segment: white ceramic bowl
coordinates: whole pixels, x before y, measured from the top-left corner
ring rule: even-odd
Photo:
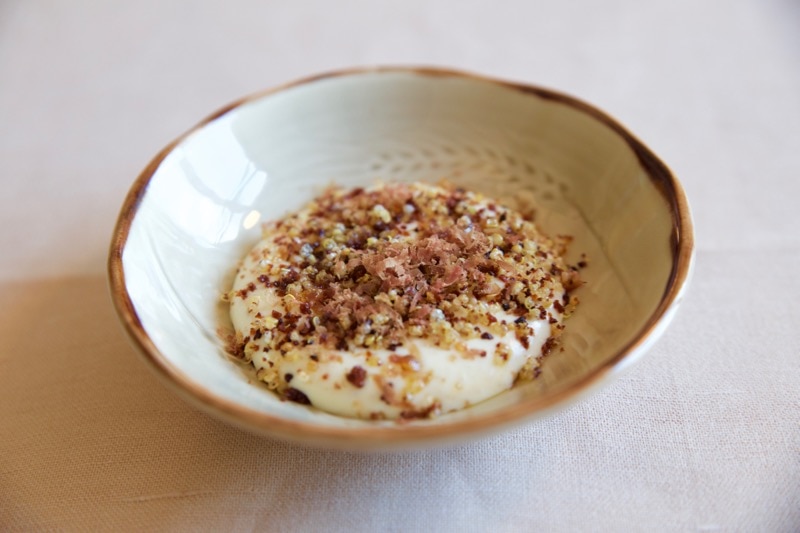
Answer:
[[[459,440],[495,431],[561,407],[618,372],[645,352],[665,329],[679,302],[692,266],[693,239],[690,215],[682,187],[658,158],[614,120],[586,103],[553,91],[444,70],[380,68],[340,72],[310,78],[242,99],[220,110],[162,150],[136,180],[122,208],[111,246],[109,268],[112,297],[127,331],[151,368],[181,395],[209,413],[255,432],[315,445],[352,449],[405,448]],[[331,182],[345,186],[395,180],[437,181],[443,178],[497,197],[526,202],[535,197],[538,223],[549,233],[574,235],[570,254],[586,253],[590,265],[582,272],[587,284],[576,292],[582,303],[567,325],[562,351],[549,355],[539,378],[468,409],[433,419],[400,424],[341,418],[279,399],[255,381],[247,369],[227,358],[216,333],[229,320],[219,295],[229,288],[238,261],[259,238],[261,222],[300,207]]]

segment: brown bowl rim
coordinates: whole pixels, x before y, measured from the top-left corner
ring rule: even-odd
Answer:
[[[400,448],[444,442],[497,431],[511,424],[545,414],[574,400],[606,379],[631,359],[679,301],[690,275],[694,254],[694,236],[689,206],[682,187],[665,164],[637,138],[610,116],[591,105],[567,94],[533,85],[497,79],[482,75],[440,67],[405,67],[388,66],[344,69],[311,76],[243,97],[219,109],[164,147],[140,173],[126,196],[114,229],[108,259],[108,272],[111,297],[125,330],[147,362],[176,392],[202,409],[237,425],[266,435],[313,445],[350,449],[379,448]],[[660,302],[643,327],[627,344],[601,366],[568,387],[470,418],[441,424],[420,425],[410,424],[381,425],[344,428],[290,420],[259,411],[215,395],[190,378],[163,356],[142,326],[126,288],[122,256],[130,228],[151,179],[166,156],[189,135],[225,114],[245,104],[294,87],[332,78],[376,73],[400,73],[430,77],[456,78],[490,83],[572,107],[591,116],[611,128],[627,142],[636,155],[642,167],[669,203],[673,220],[672,251],[672,271]]]

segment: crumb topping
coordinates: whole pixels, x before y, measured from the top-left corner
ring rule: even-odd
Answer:
[[[290,401],[310,405],[309,397],[300,390],[320,368],[338,357],[337,350],[361,352],[359,362],[343,370],[343,379],[331,383],[334,390],[362,390],[370,386],[379,391],[380,401],[397,409],[402,419],[432,416],[442,407],[439,398],[426,399],[424,405],[408,400],[431,384],[432,373],[423,367],[417,341],[423,339],[454,357],[491,360],[493,365],[505,366],[513,352],[509,339],[515,340],[527,351],[535,333],[535,323],[545,321],[551,333],[541,353],[528,355],[533,363],[550,349],[577,301],[569,292],[581,284],[577,266],[566,266],[562,257],[570,238],[548,239],[527,217],[478,194],[450,186],[396,183],[349,190],[331,188],[300,211],[264,226],[264,240],[249,253],[249,264],[256,265],[226,297],[233,303],[243,301],[252,317],[249,331],[237,331],[235,352],[245,361],[259,359],[257,376]],[[265,290],[276,300],[268,312],[249,299],[252,294]],[[536,364],[529,364],[519,372],[535,376]],[[292,372],[281,371],[281,363],[292,362]],[[372,411],[368,417],[383,418],[381,411]]]

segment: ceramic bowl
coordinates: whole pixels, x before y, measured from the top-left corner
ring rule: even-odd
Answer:
[[[196,406],[228,422],[262,434],[318,446],[352,449],[407,448],[462,441],[538,417],[563,407],[622,370],[648,350],[665,329],[682,297],[693,261],[693,236],[688,204],[678,181],[655,155],[616,121],[587,103],[551,90],[440,69],[378,68],[325,74],[246,97],[216,112],[163,149],[138,177],[123,205],[110,249],[109,268],[112,295],[121,320],[144,359],[167,384]],[[587,283],[575,293],[582,302],[568,322],[562,349],[545,359],[540,377],[470,408],[429,420],[400,423],[346,419],[279,399],[255,380],[247,368],[227,358],[217,332],[230,324],[219,296],[230,287],[237,263],[259,238],[261,223],[300,207],[332,182],[347,187],[378,181],[438,181],[444,179],[510,202],[535,202],[537,223],[548,233],[573,235],[570,260],[586,253],[589,265],[582,273]]]

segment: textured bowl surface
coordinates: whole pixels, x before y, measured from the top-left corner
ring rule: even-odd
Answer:
[[[111,246],[109,269],[112,294],[123,324],[148,363],[183,396],[210,413],[256,432],[315,445],[352,449],[402,448],[457,441],[494,431],[563,406],[622,369],[648,349],[666,327],[679,302],[692,266],[693,240],[689,211],[681,186],[657,157],[610,117],[579,100],[548,90],[435,69],[368,69],[319,76],[246,98],[216,113],[159,153],[134,184],[122,209]],[[509,202],[536,202],[538,223],[547,233],[573,235],[570,260],[585,252],[590,265],[582,273],[587,283],[576,292],[582,303],[568,322],[562,349],[546,357],[540,377],[469,409],[437,418],[401,424],[345,419],[279,399],[255,381],[250,371],[225,356],[217,331],[229,322],[219,295],[229,288],[238,262],[259,238],[261,223],[300,207],[327,185],[368,185],[377,181],[437,181],[443,178]]]

